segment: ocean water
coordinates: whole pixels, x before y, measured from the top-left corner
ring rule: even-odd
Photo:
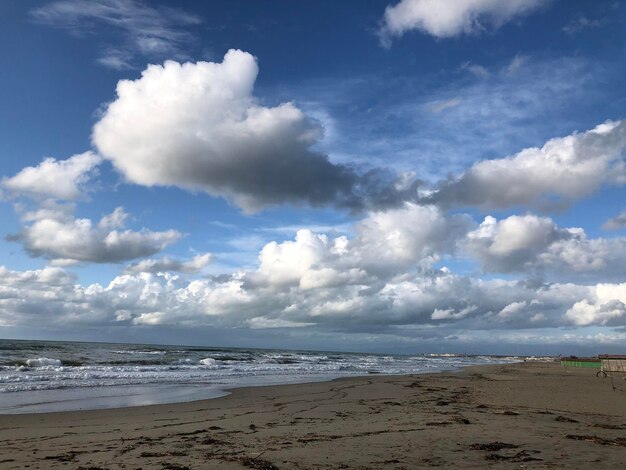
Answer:
[[[0,340],[0,413],[24,413],[119,407],[188,401],[222,396],[233,387],[321,381],[344,376],[375,374],[412,374],[456,369],[464,366],[520,361],[519,357],[436,355],[425,354],[412,356],[375,354],[180,346],[36,341]]]

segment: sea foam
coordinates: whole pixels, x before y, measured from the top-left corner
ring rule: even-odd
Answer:
[[[49,358],[45,357],[39,357],[41,358],[27,359],[26,362],[26,367],[35,367],[56,366],[61,366],[62,362],[58,359]]]

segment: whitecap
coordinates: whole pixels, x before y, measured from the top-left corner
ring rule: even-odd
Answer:
[[[30,359],[26,360],[26,365],[29,367],[34,367],[55,366],[61,366],[61,360],[57,359],[42,357],[40,358]]]

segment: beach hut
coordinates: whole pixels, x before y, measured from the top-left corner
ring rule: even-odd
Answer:
[[[601,370],[608,373],[626,373],[626,355],[600,355],[599,358],[601,362]]]

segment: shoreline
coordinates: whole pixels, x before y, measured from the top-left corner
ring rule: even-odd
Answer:
[[[108,469],[135,468],[293,468],[424,468],[434,466],[521,468],[519,463],[537,468],[618,468],[626,448],[626,392],[612,390],[608,382],[583,369],[565,368],[556,363],[524,362],[511,364],[470,366],[457,371],[394,376],[378,375],[339,378],[324,382],[234,388],[228,396],[198,401],[124,408],[28,414],[0,415],[0,468],[51,468],[67,466]]]
[[[120,410],[124,409],[166,405],[177,405],[218,399],[232,395],[234,391],[252,388],[279,387],[291,385],[301,385],[332,382],[345,379],[360,379],[370,377],[401,377],[427,375],[433,375],[445,373],[459,373],[469,367],[481,367],[479,366],[464,366],[453,369],[443,369],[438,371],[418,372],[403,374],[392,374],[376,373],[332,376],[310,376],[308,380],[302,380],[307,376],[297,376],[295,381],[273,382],[271,377],[260,377],[264,379],[271,379],[265,384],[249,384],[218,387],[195,394],[203,397],[174,401],[161,401],[153,403],[124,405],[120,406],[99,406],[93,407],[28,411],[19,411],[25,408],[31,408],[39,406],[55,407],[76,401],[83,401],[90,402],[110,398],[115,398],[121,401],[132,401],[132,396],[137,396],[137,392],[120,395],[103,394],[86,398],[66,399],[59,401],[43,401],[21,406],[11,409],[0,409],[0,419],[4,416],[51,414],[55,413],[86,412],[100,410]],[[181,389],[202,388],[203,384],[145,384],[143,385],[113,386],[81,389],[57,390],[38,390],[34,392],[45,393],[49,392],[62,393],[77,391],[83,392],[94,391],[99,391],[103,392],[118,389],[124,389],[128,391],[142,389]],[[183,392],[177,395],[185,395]]]
[[[0,415],[40,414],[41,413],[106,409],[128,408],[143,406],[184,403],[219,398],[229,395],[232,390],[241,388],[292,385],[332,381],[338,379],[377,376],[398,376],[432,374],[458,372],[466,368],[485,364],[470,364],[453,367],[400,374],[372,373],[318,373],[290,375],[263,375],[242,377],[237,381],[204,383],[200,382],[178,383],[155,383],[49,389],[0,393],[0,399],[5,398],[0,405]],[[502,364],[520,362],[512,361],[495,364]]]

